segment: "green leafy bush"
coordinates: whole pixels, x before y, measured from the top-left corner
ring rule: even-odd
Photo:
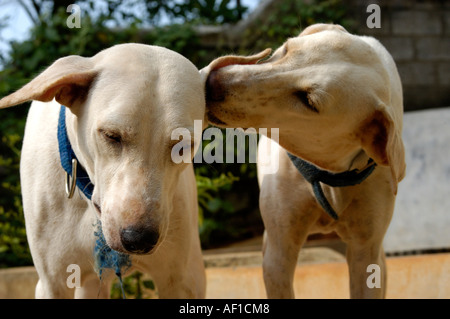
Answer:
[[[114,278],[113,285],[111,291],[110,297],[113,299],[120,299],[124,298],[123,293],[125,294],[125,298],[130,299],[144,299],[157,298],[158,294],[157,289],[152,279],[147,277],[140,272],[137,271],[129,276],[123,279],[122,284],[118,278]]]
[[[31,264],[32,261],[27,243],[24,218],[21,197],[20,184],[17,175],[19,170],[19,166],[21,135],[7,135],[2,137],[2,143],[7,147],[11,154],[4,155],[0,155],[0,173],[1,181],[0,188],[2,196],[0,198],[0,268],[12,265],[18,266]]]

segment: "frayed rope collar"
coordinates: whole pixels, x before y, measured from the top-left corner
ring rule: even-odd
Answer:
[[[326,213],[336,220],[338,219],[338,215],[330,204],[325,196],[320,183],[323,183],[332,187],[341,187],[358,185],[371,175],[377,164],[371,159],[369,159],[367,167],[361,171],[357,170],[357,169],[340,173],[332,173],[328,171],[322,170],[315,166],[287,152],[290,159],[294,165],[301,174],[312,186],[315,197]]]
[[[97,220],[97,229],[94,233],[96,240],[94,250],[95,263],[95,267],[100,278],[101,281],[104,269],[110,269],[114,270],[115,274],[119,279],[123,298],[125,298],[125,294],[122,279],[122,273],[123,273],[130,268],[132,264],[130,255],[122,253],[116,251],[111,249],[107,244],[103,234],[100,220]]]
[[[66,193],[68,198],[72,198],[76,187],[90,200],[94,189],[94,185],[91,181],[87,173],[78,160],[72,148],[68,137],[65,116],[66,107],[61,105],[59,116],[57,137],[59,146],[60,160],[62,166],[66,173]],[[131,257],[127,254],[121,253],[111,249],[107,244],[102,231],[100,220],[96,223],[97,228],[94,232],[96,239],[94,250],[95,267],[101,281],[104,270],[109,269],[113,269],[121,284],[123,297],[125,297],[122,281],[122,273],[126,271],[131,265]]]

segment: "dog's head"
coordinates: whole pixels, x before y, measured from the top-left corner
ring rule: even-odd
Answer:
[[[252,56],[224,56],[213,61],[201,71],[206,87],[208,122],[221,127],[279,128],[279,144],[290,152],[330,171],[346,171],[362,150],[380,165],[391,167],[393,192],[396,192],[397,184],[403,177],[405,168],[403,144],[401,138],[403,104],[401,83],[394,63],[385,49],[374,39],[351,35],[341,25],[319,24],[308,27],[297,37],[289,39],[267,60],[260,62],[271,53],[269,49]]]
[[[118,251],[142,254],[154,251],[165,235],[174,203],[185,201],[185,198],[175,198],[179,178],[189,164],[175,164],[171,157],[172,147],[179,140],[172,140],[172,131],[178,128],[186,128],[193,136],[194,120],[204,120],[204,90],[200,75],[196,67],[181,55],[164,48],[137,44],[124,44],[107,49],[90,58],[71,56],[59,59],[42,73],[20,90],[0,100],[0,108],[11,106],[30,100],[46,102],[54,99],[69,109],[66,113],[67,131],[74,151],[95,186],[91,204],[101,219],[104,235],[109,246]],[[187,147],[192,149],[192,156],[199,143],[192,136]]]

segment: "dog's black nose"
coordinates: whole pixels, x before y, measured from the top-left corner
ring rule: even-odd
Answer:
[[[121,230],[120,236],[121,240],[123,246],[128,252],[138,254],[145,254],[152,250],[156,244],[159,238],[159,233],[157,230],[150,228],[140,228],[130,227]]]

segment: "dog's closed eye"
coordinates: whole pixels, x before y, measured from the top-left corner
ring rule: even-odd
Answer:
[[[299,90],[299,91],[294,92],[294,94],[299,101],[307,108],[311,111],[316,112],[314,113],[319,113],[319,110],[314,106],[309,97],[309,93],[308,92],[303,90]]]
[[[99,130],[101,134],[105,139],[108,142],[112,144],[121,144],[122,140],[122,139],[121,135],[115,132],[110,131],[101,129]]]

